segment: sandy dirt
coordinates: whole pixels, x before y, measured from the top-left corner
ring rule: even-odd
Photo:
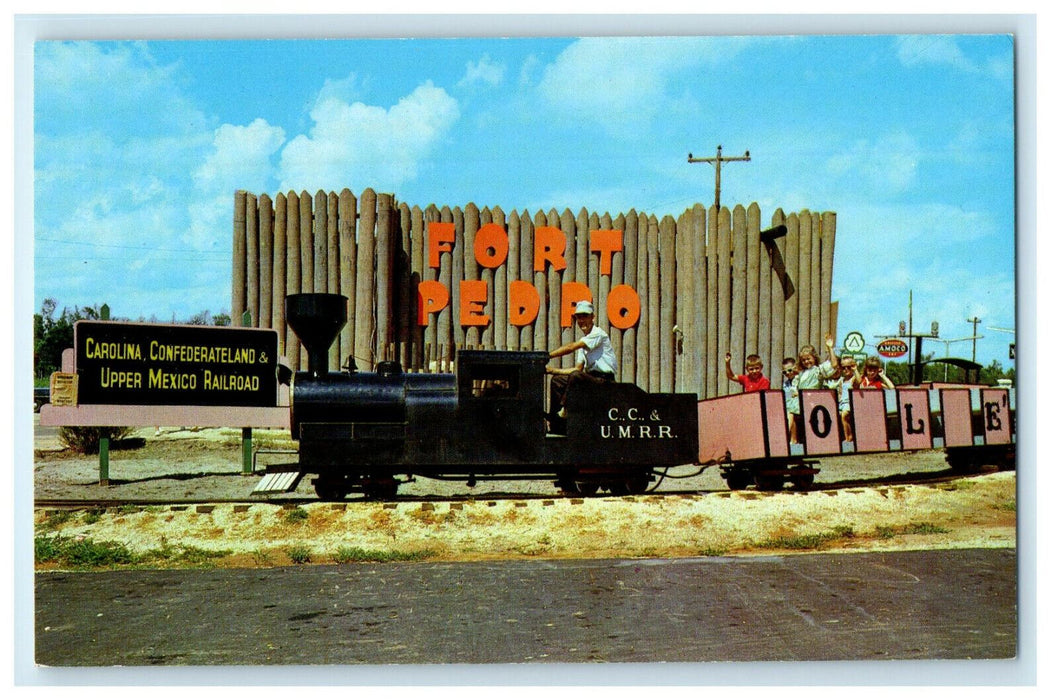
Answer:
[[[550,482],[486,482],[472,489],[463,484],[423,479],[401,487],[401,495],[439,496],[470,495],[470,500],[320,503],[292,507],[249,495],[259,477],[241,475],[240,432],[228,429],[195,431],[169,428],[156,435],[154,429],[140,429],[135,435],[142,447],[111,451],[109,486],[99,486],[99,459],[63,450],[56,437],[38,434],[35,443],[35,498],[157,499],[160,505],[109,509],[103,513],[76,513],[60,518],[54,509],[38,508],[35,513],[36,533],[121,542],[134,551],[186,546],[229,553],[213,562],[219,566],[289,565],[293,549],[308,553],[311,563],[332,563],[353,548],[400,554],[418,553],[436,561],[504,558],[665,557],[969,547],[1014,547],[1016,542],[1015,472],[994,472],[927,485],[884,485],[879,478],[895,474],[948,475],[942,451],[823,459],[816,483],[822,488],[807,493],[728,491],[715,466],[691,480],[666,480],[657,492],[633,497],[562,498]],[[281,431],[254,431],[255,447],[267,449],[291,449],[295,446]],[[205,505],[186,507],[161,505],[168,499],[197,499]],[[293,460],[291,455],[259,453],[261,464]],[[312,486],[306,478],[295,493],[312,497]],[[218,499],[246,499],[242,504],[208,504]],[[555,496],[519,499],[508,494]],[[840,481],[846,488],[825,488]]]

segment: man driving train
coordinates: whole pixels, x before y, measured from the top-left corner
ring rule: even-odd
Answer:
[[[582,338],[557,348],[549,353],[550,358],[557,358],[576,352],[574,368],[545,368],[546,373],[551,375],[549,412],[547,416],[549,428],[552,432],[564,432],[566,398],[570,390],[577,385],[606,383],[616,381],[617,360],[608,334],[595,324],[595,309],[590,301],[581,301],[576,304],[573,316],[575,324],[583,334]]]

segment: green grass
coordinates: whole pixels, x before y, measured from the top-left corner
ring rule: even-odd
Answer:
[[[65,567],[80,569],[147,567],[164,564],[197,567],[211,566],[214,560],[231,554],[226,550],[208,550],[198,547],[182,545],[176,546],[165,543],[160,547],[141,553],[134,552],[122,543],[111,541],[96,541],[90,538],[79,538],[57,535],[52,536],[42,535],[34,539],[35,563],[40,564],[52,563]]]
[[[40,528],[46,530],[55,530],[73,519],[75,515],[75,511],[70,511],[59,511],[49,514],[45,520],[40,524]]]
[[[351,546],[344,546],[337,549],[333,556],[335,562],[344,564],[349,563],[367,562],[374,563],[420,561],[428,558],[434,554],[431,550],[417,550],[408,552],[389,550],[374,550]]]
[[[284,515],[284,520],[288,523],[299,523],[307,521],[309,517],[309,512],[299,506],[289,510]]]
[[[312,553],[309,547],[302,545],[294,545],[286,548],[286,554],[294,564],[300,564],[309,563],[311,560]]]
[[[791,536],[777,536],[757,543],[757,547],[772,549],[807,550],[817,549],[833,541],[853,536],[843,529],[832,529],[831,531],[820,533],[814,533]]]

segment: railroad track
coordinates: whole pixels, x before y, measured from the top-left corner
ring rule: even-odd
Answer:
[[[775,491],[759,491],[753,488],[740,491],[732,491],[725,488],[709,490],[695,489],[661,488],[641,494],[624,496],[605,494],[586,498],[635,500],[670,497],[694,498],[721,493],[757,493],[763,496],[800,492],[805,493],[899,486],[942,484],[973,476],[946,469],[935,472],[922,472],[819,483],[796,492],[788,488]],[[35,509],[108,510],[127,508],[167,507],[173,509],[214,507],[220,505],[248,506],[253,505],[268,505],[290,508],[321,502],[314,496],[302,496],[296,494],[288,496],[265,496],[254,498],[214,498],[202,497],[178,499],[138,498],[104,499],[58,498],[34,499]],[[455,503],[505,501],[531,501],[581,499],[586,497],[557,493],[549,494],[492,491],[449,495],[405,494],[384,502],[391,503]],[[365,503],[363,498],[354,496],[335,503]]]

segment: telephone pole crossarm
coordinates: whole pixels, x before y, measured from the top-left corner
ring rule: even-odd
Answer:
[[[720,207],[720,197],[721,167],[724,162],[745,161],[750,161],[750,152],[747,150],[743,156],[734,157],[730,156],[726,157],[722,156],[722,145],[718,145],[716,157],[695,158],[692,153],[688,153],[688,163],[699,163],[706,162],[715,164],[715,199],[714,204],[718,212]]]

